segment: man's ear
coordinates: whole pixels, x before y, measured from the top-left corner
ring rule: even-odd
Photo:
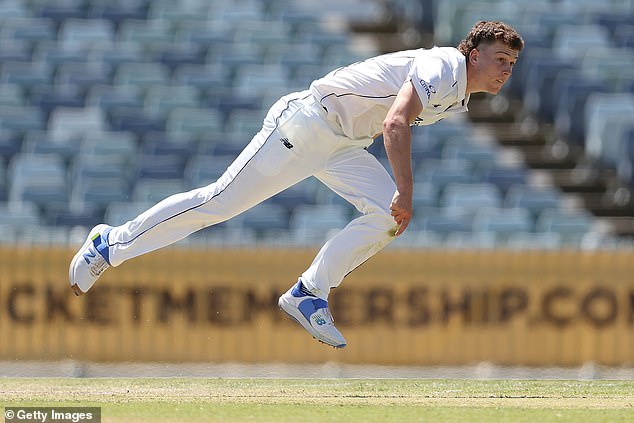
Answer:
[[[471,50],[469,54],[469,63],[473,65],[477,63],[479,52],[478,50],[474,48],[474,49]]]

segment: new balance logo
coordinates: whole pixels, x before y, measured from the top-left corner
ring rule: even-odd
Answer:
[[[280,140],[284,145],[286,148],[291,149],[293,148],[293,144],[291,144],[288,138],[284,137],[285,138],[280,138]]]
[[[96,257],[96,252],[93,248],[89,248],[87,253],[84,253],[82,256],[88,265],[89,264],[91,263],[90,260],[91,259]]]
[[[326,320],[323,317],[319,316],[314,316],[315,323],[320,326],[326,324]]]

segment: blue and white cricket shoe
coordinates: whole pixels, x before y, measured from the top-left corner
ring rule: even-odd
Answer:
[[[112,227],[104,224],[101,224],[94,227],[89,233],[85,242],[73,258],[70,264],[69,271],[69,277],[70,285],[75,294],[79,296],[87,292],[94,284],[106,269],[110,267],[107,241],[107,237]]]
[[[334,325],[334,321],[328,307],[328,302],[313,295],[298,281],[295,285],[279,298],[278,304],[281,309],[296,321],[316,339],[319,341],[336,348],[342,348],[346,346],[346,342],[344,338]]]

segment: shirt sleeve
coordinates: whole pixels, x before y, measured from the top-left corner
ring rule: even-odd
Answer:
[[[447,70],[447,64],[439,57],[417,57],[414,61],[413,65],[408,76],[408,80],[412,82],[419,97],[423,108],[427,108],[430,103],[440,102],[437,100],[444,97],[446,93],[441,92],[447,88],[443,82],[443,76]]]

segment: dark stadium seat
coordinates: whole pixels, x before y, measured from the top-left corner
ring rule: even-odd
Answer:
[[[184,174],[184,168],[187,158],[176,154],[167,154],[155,155],[143,154],[138,157],[137,166],[137,177],[140,178],[165,179],[182,179]]]
[[[553,96],[556,102],[555,111],[555,123],[557,130],[571,141],[579,145],[583,144],[585,137],[584,112],[585,108],[585,104],[589,95],[595,92],[607,92],[607,87],[602,81],[594,79],[587,78],[577,72],[563,72],[559,74],[555,84]]]

